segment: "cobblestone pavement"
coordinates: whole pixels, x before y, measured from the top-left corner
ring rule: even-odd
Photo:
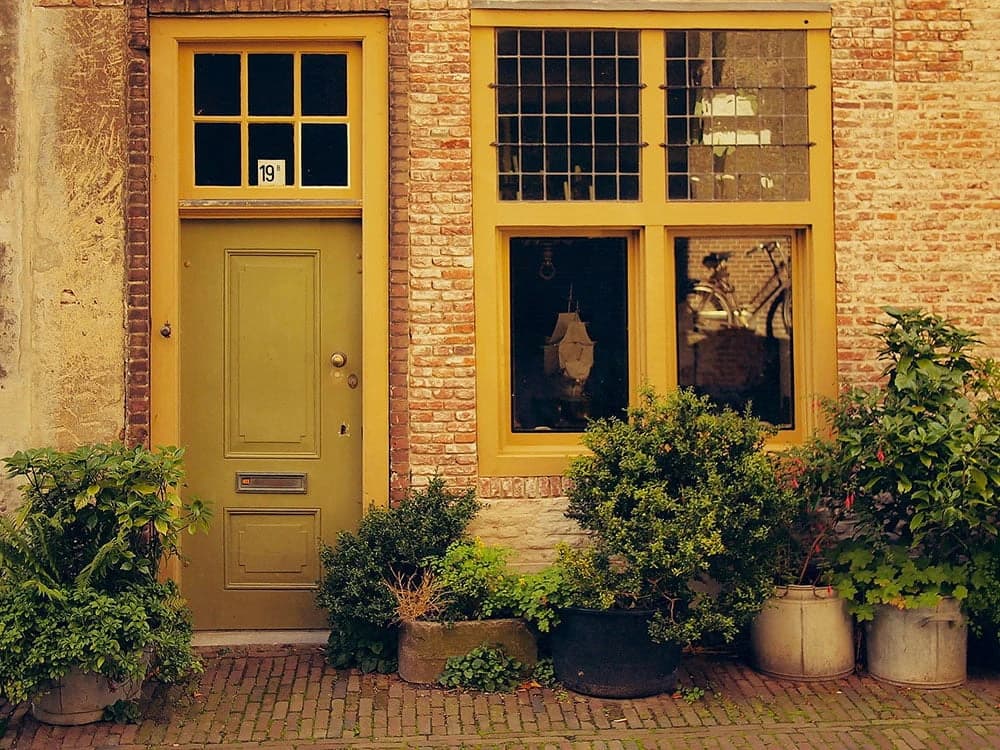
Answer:
[[[100,723],[71,729],[39,725],[26,712],[27,706],[0,706],[7,723],[0,748],[80,748],[287,749],[466,748],[470,750],[638,750],[696,748],[890,748],[899,750],[1000,748],[1000,675],[975,675],[961,688],[941,690],[901,689],[861,676],[820,683],[803,684],[766,678],[730,657],[685,656],[678,695],[629,700],[598,699],[533,686],[510,694],[483,694],[407,684],[394,675],[368,675],[334,669],[325,664],[321,648],[313,646],[221,648],[204,650],[206,671],[192,686],[159,691],[148,697],[141,724]]]

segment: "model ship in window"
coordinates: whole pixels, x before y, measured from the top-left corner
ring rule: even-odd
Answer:
[[[586,398],[585,387],[594,363],[594,350],[595,342],[591,339],[587,330],[587,323],[580,318],[578,304],[574,311],[571,288],[566,312],[559,312],[552,334],[547,337],[544,347],[544,372],[558,398],[568,402],[581,401]]]

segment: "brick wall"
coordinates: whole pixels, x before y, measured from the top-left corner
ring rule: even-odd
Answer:
[[[394,498],[438,472],[457,485],[473,485],[493,505],[483,525],[501,535],[548,526],[558,535],[561,514],[535,510],[558,508],[565,495],[561,478],[479,478],[477,462],[470,151],[469,10],[464,0],[125,0],[129,15],[128,248],[129,353],[128,406],[131,436],[143,440],[148,423],[148,13],[375,11],[390,15],[390,352],[390,492]],[[1000,13],[993,0],[839,0],[834,3],[833,51],[836,231],[840,375],[845,382],[869,382],[879,370],[872,358],[872,323],[883,304],[926,305],[980,331],[993,351],[1000,352],[1000,237],[996,133],[1000,132],[1000,65],[997,54]],[[520,517],[514,505],[532,510],[505,529],[495,519]]]
[[[1000,152],[996,141],[1000,123],[1000,7],[992,0],[869,0],[834,3],[833,52],[836,234],[840,376],[844,382],[871,382],[880,369],[873,359],[872,324],[883,304],[919,305],[948,316],[981,333],[991,352],[1000,353]]]
[[[475,403],[475,369],[470,147],[471,134],[469,13],[467,0],[414,0],[409,3],[408,40],[409,189],[408,222],[409,350],[407,360],[409,473],[413,485],[423,484],[436,472],[458,485],[473,485],[477,472]]]

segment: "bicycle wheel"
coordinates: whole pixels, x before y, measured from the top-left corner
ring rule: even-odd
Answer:
[[[735,315],[725,298],[715,288],[700,284],[695,286],[687,296],[685,302],[685,306],[690,316],[690,331],[697,333],[707,335],[724,328],[731,327],[736,324]]]
[[[782,290],[769,308],[766,320],[766,333],[769,338],[781,338],[792,339],[792,320],[791,297],[787,290]]]

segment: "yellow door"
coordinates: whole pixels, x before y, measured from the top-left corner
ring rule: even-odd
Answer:
[[[361,515],[361,227],[357,220],[200,220],[182,222],[178,343],[180,347],[180,442],[187,448],[188,492],[215,502],[215,516],[210,533],[187,538],[183,548],[188,561],[182,573],[183,591],[194,609],[196,629],[249,629],[322,627],[325,620],[313,601],[320,572],[318,549],[321,540],[332,542],[338,530],[354,527]]]

